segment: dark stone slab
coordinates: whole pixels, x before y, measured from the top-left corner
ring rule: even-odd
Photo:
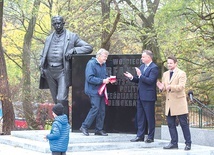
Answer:
[[[107,69],[109,75],[116,75],[117,79],[117,83],[107,85],[109,101],[109,106],[106,106],[106,116],[104,129],[108,132],[118,132],[135,133],[136,131],[135,117],[136,111],[137,89],[137,85],[129,81],[123,74],[125,71],[129,71],[130,73],[135,74],[135,70],[134,67],[139,67],[141,64],[141,55],[109,55],[107,62]],[[72,106],[72,128],[73,132],[78,131],[88,112],[90,108],[90,102],[88,96],[84,92],[85,72],[85,68],[88,61],[93,55],[78,55],[73,57],[72,62]],[[94,129],[94,123],[91,128]]]

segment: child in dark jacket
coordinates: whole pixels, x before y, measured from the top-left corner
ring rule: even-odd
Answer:
[[[60,103],[56,103],[58,104],[54,105],[52,111],[53,111],[54,121],[51,129],[50,134],[46,135],[46,139],[49,140],[50,148],[52,155],[66,155],[67,147],[68,149],[69,137],[70,127],[67,116],[63,113],[64,109],[63,105]]]

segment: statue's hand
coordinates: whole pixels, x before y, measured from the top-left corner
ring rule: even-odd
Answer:
[[[73,51],[68,51],[65,55],[66,60],[70,60],[72,57]]]
[[[44,70],[40,65],[39,70],[40,68],[40,73],[42,77],[45,77]]]
[[[65,56],[66,60],[70,60],[71,59],[73,54],[77,54],[75,48],[72,49],[65,54]]]

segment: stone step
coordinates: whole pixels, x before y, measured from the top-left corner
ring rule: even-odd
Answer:
[[[168,143],[166,141],[164,142],[160,140],[155,139],[155,142],[153,143],[148,144],[144,142],[130,142],[130,139],[134,138],[135,135],[123,134],[116,134],[112,133],[107,136],[97,136],[93,135],[89,136],[85,136],[79,133],[71,133],[70,135],[70,139],[68,148],[68,152],[76,152],[95,151],[116,150],[130,149],[149,148],[160,148]],[[39,138],[40,137],[45,137],[42,135],[38,136],[38,135],[33,136],[28,134],[27,133],[25,138],[24,133],[21,134],[19,133],[11,135],[1,136],[0,137],[0,143],[18,147],[35,151],[46,153],[50,152],[48,142],[43,139]]]
[[[24,138],[20,138],[9,135],[3,135],[5,136],[0,136],[0,143],[3,144],[9,145],[12,146],[21,148],[35,151],[46,153],[46,152],[50,152],[49,145],[47,142],[42,142],[36,141],[29,139]]]
[[[92,133],[90,133],[90,136],[85,136],[81,133],[77,133],[71,132],[70,134],[70,138],[69,142],[70,144],[75,143],[89,143],[93,142],[97,143],[104,142],[121,142],[130,141],[130,139],[135,138],[136,135],[134,134],[123,134],[113,133],[109,133],[109,136],[96,136]],[[47,130],[32,130],[30,131],[13,131],[11,132],[11,136],[21,138],[28,139],[36,141],[40,141],[44,142],[44,136],[48,134],[50,132]]]
[[[74,152],[83,151],[92,151],[97,150],[97,151],[113,149],[113,150],[122,149],[126,149],[143,147],[147,148],[148,147],[156,147],[163,144],[159,143],[158,144],[158,139],[156,142],[149,145],[143,142],[139,143],[132,143],[131,144],[130,139],[134,138],[137,135],[131,134],[125,134],[111,133],[110,132],[108,136],[94,136],[96,135],[92,134],[89,136],[85,136],[81,133],[70,133],[70,138],[69,142],[68,151]],[[49,131],[43,130],[37,130],[35,131],[13,131],[12,130],[11,135],[0,136],[0,143],[14,146],[32,150],[45,153],[50,152],[48,143],[44,138],[45,135],[49,133]]]
[[[113,150],[133,149],[146,148],[159,148],[167,144],[167,142],[163,142],[159,140],[155,140],[155,142],[150,144],[143,142],[136,142],[136,143],[128,141],[120,142],[99,142],[81,143],[77,143],[70,145],[72,147],[69,147],[68,151],[74,152],[83,151],[96,151]],[[110,134],[109,136],[111,136]]]
[[[186,155],[198,155],[202,154],[205,155],[209,155],[214,154],[214,147],[203,146],[197,145],[192,144],[192,151],[183,151],[185,144],[183,143],[179,143],[179,150],[163,150],[163,146],[168,145],[168,140],[163,140],[157,139],[152,143],[148,144],[144,142],[131,142],[129,141],[137,135],[133,134],[125,134],[111,133],[107,136],[96,136],[91,133],[90,136],[85,136],[81,133],[76,133],[70,132],[70,139],[68,148],[67,155],[81,155],[85,154],[90,155],[96,155],[100,154],[105,155],[109,154],[134,155],[138,155],[143,154],[152,155],[156,154],[161,155],[169,154]],[[9,135],[4,135],[0,136],[0,144],[4,144],[9,145],[14,148],[15,147],[24,148],[22,149],[31,150],[37,152],[41,154],[50,154],[49,144],[43,137],[50,132],[46,130],[33,130],[29,131],[14,131]],[[2,147],[0,150],[0,155],[1,153]]]
[[[137,143],[132,143],[131,144],[130,139],[135,138],[136,134],[125,134],[111,133],[110,132],[108,136],[95,136],[95,135],[91,133],[90,136],[85,136],[81,133],[72,133],[71,131],[70,136],[69,144],[68,148],[68,152],[88,151],[92,151],[97,150],[95,151],[111,150],[128,149],[139,148],[158,147],[163,146],[163,142],[159,141],[160,140],[155,140],[155,142],[150,144],[147,144],[143,142]],[[1,136],[0,139],[0,143],[19,147],[45,153],[50,152],[49,150],[49,146],[48,142],[44,139],[44,136],[50,132],[46,130],[36,130],[34,131],[13,131],[12,130],[11,135],[5,136]]]

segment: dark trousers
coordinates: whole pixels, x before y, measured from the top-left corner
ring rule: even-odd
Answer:
[[[66,155],[66,152],[52,152],[52,155]]]
[[[57,100],[66,100],[68,99],[68,95],[69,89],[67,85],[65,77],[65,72],[64,74],[63,68],[49,67],[49,68],[44,70],[45,76],[49,86],[52,97],[55,103],[57,103]]]
[[[170,134],[171,138],[171,143],[175,145],[179,144],[178,143],[178,135],[176,125],[177,125],[176,120],[176,116],[171,116],[171,115],[169,110],[169,113],[167,117],[167,121]],[[185,114],[182,114],[184,115],[179,115],[177,116],[179,120],[179,122],[181,126],[183,134],[185,140],[185,144],[191,144],[191,136],[188,122],[187,117],[189,115]]]
[[[105,117],[105,102],[104,97],[105,96],[101,97],[97,95],[98,96],[88,96],[90,97],[91,105],[91,109],[90,109],[86,118],[82,124],[83,129],[84,128],[88,128],[86,129],[90,128],[91,125],[94,121],[96,119],[95,131],[99,131],[103,130],[104,121]]]
[[[147,132],[147,128],[148,130],[148,139],[154,139],[155,127],[155,102],[151,102],[147,101],[138,100],[137,105],[137,124],[138,128],[137,135],[139,137],[144,138],[144,136]]]
[[[67,116],[69,120],[69,111],[68,98],[69,88],[66,81],[65,74],[62,67],[61,68],[53,67],[49,67],[49,68],[44,70],[44,73],[50,90],[53,100],[56,103],[54,104],[59,103],[63,104],[64,108],[64,112]]]

